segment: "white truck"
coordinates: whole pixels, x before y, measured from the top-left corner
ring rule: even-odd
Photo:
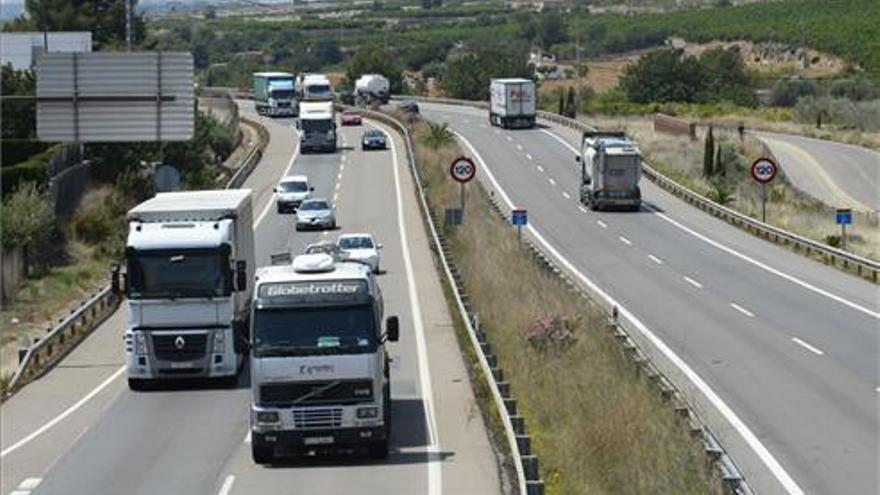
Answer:
[[[256,278],[252,320],[251,363],[252,397],[250,415],[252,458],[259,464],[272,462],[276,455],[287,453],[304,453],[332,448],[366,445],[371,458],[387,457],[391,423],[390,378],[389,353],[385,344],[399,340],[399,324],[396,316],[387,317],[383,332],[384,304],[381,290],[369,267],[359,262],[347,261],[321,252],[297,256],[292,260],[277,257],[283,264],[259,268]]]
[[[332,101],[301,101],[300,106],[300,117],[297,125],[300,131],[300,150],[304,153],[314,150],[335,152],[337,148],[337,137],[334,105]]]
[[[252,93],[256,111],[259,115],[280,116],[296,116],[298,108],[294,88],[295,79],[293,74],[282,72],[258,72],[253,74],[253,84]]]
[[[326,75],[320,74],[302,74],[297,79],[297,92],[302,101],[332,101],[334,97],[331,84]]]
[[[592,210],[608,207],[621,207],[637,211],[641,204],[641,194],[639,184],[641,176],[641,157],[639,149],[623,132],[584,131],[581,154],[575,158],[579,165],[581,179],[580,196],[581,202]]]
[[[490,84],[490,98],[489,121],[492,126],[499,126],[503,128],[530,128],[535,125],[536,107],[535,83],[529,79],[515,78],[504,78],[500,79],[491,79]]]
[[[250,189],[160,193],[130,210],[128,214],[129,228],[125,258],[127,268],[125,278],[114,273],[113,288],[118,292],[126,292],[128,299],[128,323],[124,334],[125,358],[129,387],[134,390],[142,389],[150,380],[203,377],[225,377],[234,381],[247,353],[250,310],[253,289],[249,283],[255,271],[251,195]]]
[[[356,80],[354,94],[356,104],[361,105],[368,105],[377,102],[383,104],[387,104],[390,98],[390,81],[384,76],[377,74],[364,74]]]

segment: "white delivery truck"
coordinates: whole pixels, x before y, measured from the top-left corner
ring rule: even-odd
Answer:
[[[368,105],[374,102],[383,104],[387,104],[390,98],[390,81],[384,76],[377,74],[364,74],[356,80],[354,93],[356,105]]]
[[[300,130],[300,150],[304,153],[314,150],[335,152],[337,148],[337,137],[334,105],[332,101],[303,101],[300,105],[300,118],[297,124]]]
[[[345,261],[325,253],[300,255],[279,265],[263,267],[258,270],[253,305],[251,355],[252,398],[250,416],[252,457],[257,464],[271,462],[277,454],[300,453],[330,448],[366,445],[371,457],[387,457],[391,423],[390,380],[389,354],[386,344],[398,340],[399,324],[396,316],[388,317],[382,330],[384,311],[382,292],[369,267],[359,262]]]
[[[114,290],[127,292],[129,314],[124,336],[125,361],[130,389],[141,389],[148,380],[202,377],[228,377],[234,381],[247,352],[252,281],[255,270],[251,196],[250,189],[160,193],[128,211],[129,231],[126,250],[126,277],[120,280],[118,273],[114,276]]]
[[[307,101],[332,101],[334,97],[331,84],[326,75],[320,74],[305,74],[299,76],[297,82],[297,91],[301,99]]]
[[[256,111],[259,115],[280,116],[297,116],[297,102],[295,97],[294,84],[295,79],[293,74],[282,72],[258,72],[253,74],[253,84],[252,93]]]
[[[506,78],[502,79],[492,79],[490,83],[490,99],[489,120],[491,125],[506,128],[530,128],[534,126],[536,114],[536,102],[535,83],[529,79],[515,78]]]
[[[639,183],[641,175],[641,156],[638,147],[622,132],[584,131],[581,156],[577,156],[576,160],[580,166],[581,185],[580,192],[581,202],[593,210],[609,207],[621,207],[636,210],[640,209],[641,199]]]

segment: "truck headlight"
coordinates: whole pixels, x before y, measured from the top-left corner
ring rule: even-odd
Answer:
[[[146,335],[142,332],[134,332],[135,348],[135,355],[146,355]]]
[[[368,406],[366,407],[359,407],[356,412],[357,419],[374,419],[378,417],[379,409],[377,406]]]
[[[278,412],[274,411],[258,411],[256,414],[256,419],[257,423],[262,424],[274,424],[279,422],[280,418]]]
[[[214,331],[214,353],[220,353],[224,352],[225,344],[225,330],[219,329]]]

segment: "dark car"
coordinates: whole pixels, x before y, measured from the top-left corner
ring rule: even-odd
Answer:
[[[415,115],[419,115],[419,109],[418,105],[415,101],[411,100],[405,100],[400,102],[399,109],[403,112]]]
[[[377,129],[368,129],[362,135],[362,150],[379,149],[387,149],[387,139],[385,134],[381,131]]]

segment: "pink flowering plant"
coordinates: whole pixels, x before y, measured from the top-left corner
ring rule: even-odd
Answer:
[[[526,338],[533,348],[543,353],[550,352],[561,352],[566,350],[576,343],[577,339],[575,332],[581,323],[581,318],[577,317],[546,317],[538,320],[528,327],[526,331]]]

